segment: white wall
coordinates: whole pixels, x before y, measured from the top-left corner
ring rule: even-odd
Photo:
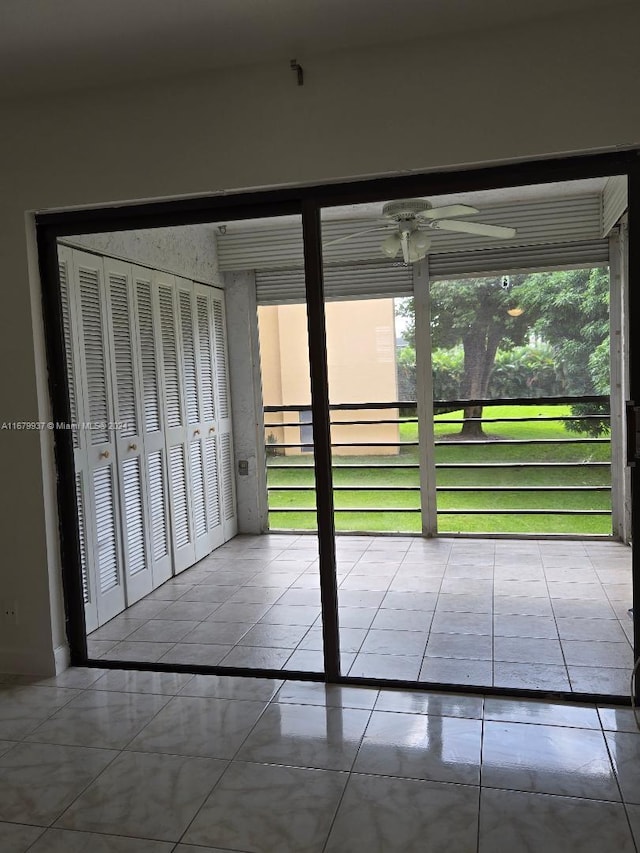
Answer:
[[[108,256],[143,265],[205,283],[213,284],[222,287],[223,283],[218,270],[214,229],[210,226],[185,226],[179,227],[145,229],[117,232],[74,236],[64,240],[76,247],[89,249]]]
[[[40,294],[31,232],[24,220],[29,211],[274,185],[527,158],[640,144],[640,114],[637,103],[640,57],[636,37],[640,23],[640,9],[630,5],[580,16],[488,33],[304,58],[305,86],[298,87],[288,65],[253,67],[154,86],[124,88],[30,102],[3,110],[0,146],[0,255],[3,264],[0,294],[0,421],[47,419],[48,407],[41,341]],[[0,540],[2,544],[2,599],[18,601],[19,625],[0,624],[0,670],[51,671],[54,647],[65,643],[58,591],[59,573],[49,434],[2,432],[0,436]]]

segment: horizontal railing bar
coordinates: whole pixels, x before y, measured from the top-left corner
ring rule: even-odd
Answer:
[[[333,485],[333,491],[413,491],[420,492],[420,486],[401,485],[393,486],[388,485],[372,486],[339,486]],[[287,491],[315,491],[315,485],[295,485],[291,486],[287,485],[281,486],[268,486],[267,490],[272,492]]]
[[[395,508],[391,507],[387,508],[373,508],[369,507],[359,508],[344,508],[334,507],[335,512],[365,513],[402,512],[420,513],[420,507]],[[302,508],[298,507],[270,507],[268,512],[316,512],[316,506]]]
[[[610,467],[611,462],[541,462],[487,463],[436,463],[436,469],[472,469],[533,468],[582,467],[586,468],[591,467]]]
[[[545,492],[561,492],[565,493],[578,492],[600,492],[611,491],[611,486],[603,485],[555,486],[488,486],[444,486],[436,487],[436,492],[496,492],[500,493],[519,492],[530,493]],[[333,491],[409,491],[420,492],[420,486],[400,485],[393,486],[385,485],[373,485],[363,486],[349,485],[339,486],[333,485]],[[268,486],[267,490],[271,492],[292,492],[299,491],[308,492],[315,491],[315,485],[292,485]]]
[[[511,469],[532,468],[570,468],[574,467],[595,468],[610,467],[611,462],[544,462],[501,463],[436,463],[436,469],[502,469],[507,468]],[[344,463],[332,466],[332,470],[395,470],[418,469],[419,463],[377,463],[368,465]],[[314,469],[314,464],[268,463],[267,470],[295,470]]]
[[[494,509],[437,509],[438,515],[535,515],[566,516],[607,516],[611,515],[611,510],[580,510],[558,509],[504,509],[500,510]]]
[[[461,425],[467,423],[518,423],[523,422],[527,423],[550,422],[575,421],[602,420],[611,418],[609,413],[603,413],[594,415],[580,415],[521,417],[485,418],[438,419],[434,421],[434,425]],[[409,422],[402,419],[398,419],[400,423]]]
[[[468,439],[449,441],[437,440],[433,442],[437,446],[445,446],[449,447],[477,445],[480,446],[511,446],[540,445],[548,445],[609,443],[609,438],[600,438],[590,437],[588,438],[544,439],[486,439],[482,440]]]
[[[330,447],[338,448],[361,447],[393,447],[418,446],[419,442],[415,441],[391,442],[354,442],[332,443]],[[272,449],[290,449],[302,447],[311,447],[312,445],[308,442],[303,442],[299,443],[279,443],[267,444],[265,448]]]
[[[357,420],[351,421],[330,421],[331,426],[379,425],[382,424],[406,424],[419,422],[417,418],[398,418],[394,419]],[[299,422],[275,423],[265,424],[265,429],[273,428],[286,427],[290,428],[293,427],[310,426],[312,422],[304,423]]]
[[[591,485],[565,486],[559,486],[444,486],[436,487],[436,492],[529,492],[533,493],[540,492],[561,492],[568,493],[575,492],[594,491],[598,492],[611,491],[611,486],[603,485],[589,486]]]
[[[418,441],[346,441],[344,442],[337,442],[331,445],[331,447],[418,447]],[[296,447],[312,447],[308,441],[292,444],[267,444],[266,447],[272,450],[286,450]]]
[[[607,516],[611,514],[611,510],[578,510],[556,509],[445,509],[438,509],[437,515],[535,515],[564,516]],[[410,508],[390,507],[386,508],[354,507],[345,508],[335,507],[334,513],[421,513],[420,507]],[[310,513],[316,511],[316,506],[310,507],[269,507],[269,513],[283,512],[290,513],[295,512]]]
[[[445,447],[472,446],[516,446],[539,445],[590,444],[610,443],[608,438],[587,438],[547,439],[487,439],[483,440],[469,439],[464,439],[452,441],[440,440],[435,440],[433,445]],[[332,443],[330,447],[337,448],[396,447],[418,446],[419,441],[379,442],[372,441],[370,442],[342,442]],[[269,443],[264,446],[267,450],[288,449],[307,447],[312,447],[312,443],[306,442],[297,443]]]
[[[540,405],[552,405],[609,404],[609,397],[602,395],[586,395],[582,396],[551,397],[521,398],[504,398],[438,401],[433,402],[434,408],[452,408],[461,409],[479,407],[501,406]]]
[[[407,408],[416,408],[417,405],[415,401],[392,401],[388,402],[347,403],[341,404],[330,404],[330,411],[371,410]],[[311,403],[301,405],[297,404],[276,406],[269,405],[263,407],[264,411],[268,413],[274,412],[293,411],[298,412],[311,410]]]
[[[609,397],[602,395],[582,395],[584,396],[507,398],[479,399],[469,399],[445,401],[433,401],[434,408],[453,408],[457,409],[509,405],[559,405],[582,404],[604,404],[609,402]],[[352,403],[330,404],[330,411],[341,411],[371,409],[417,408],[417,401],[390,401],[386,402]],[[273,406],[264,406],[264,412],[301,411],[311,411],[311,403]]]
[[[498,418],[473,418],[451,419],[439,419],[434,421],[434,425],[462,425],[468,423],[526,423],[576,421],[601,420],[609,419],[610,415],[604,413],[599,415],[553,416]],[[405,424],[418,423],[418,418],[397,418],[393,419],[358,420],[350,421],[330,421],[331,426],[345,426],[391,424]],[[276,428],[295,428],[303,426],[310,426],[311,422],[290,421],[292,422],[270,423],[264,425],[265,429]]]
[[[419,463],[378,463],[367,465],[348,463],[343,464],[332,465],[332,470],[339,470],[344,469],[351,470],[355,469],[362,470],[392,470],[419,469]],[[267,468],[268,471],[273,469],[280,470],[284,469],[288,470],[307,469],[313,469],[315,465],[311,464],[268,463]]]

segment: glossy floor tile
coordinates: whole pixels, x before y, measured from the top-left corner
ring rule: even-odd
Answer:
[[[29,727],[0,742],[0,851],[7,853],[268,853],[398,852],[539,853],[635,851],[640,834],[640,731],[630,707],[412,690],[385,689],[227,676],[74,669],[52,679],[0,677],[0,714],[10,721],[20,708],[31,713]],[[88,739],[92,729],[98,742],[111,747],[74,745]]]
[[[619,801],[621,797],[603,733],[599,730],[563,728],[560,736],[558,727],[546,725],[533,725],[484,720],[482,784],[492,787],[603,800]]]
[[[254,853],[321,853],[348,779],[348,774],[323,770],[303,769],[298,767],[274,766],[237,762],[227,770],[184,836],[185,841],[193,844],[220,847],[232,845],[233,849],[250,851]]]
[[[227,766],[227,762],[214,759],[178,756],[121,752],[110,765],[73,803],[57,821],[56,826],[63,828],[160,840],[178,841]]]
[[[477,849],[477,830],[479,789],[475,787],[405,779],[352,774],[343,798],[325,850],[329,853],[420,853],[427,850],[431,853],[474,853]]]
[[[620,696],[627,693],[632,660],[632,622],[627,611],[631,603],[630,550],[618,543],[558,541],[425,540],[409,537],[341,536],[337,538],[339,615],[343,672],[358,677],[539,690]],[[273,534],[261,536],[238,536],[89,636],[91,656],[122,660],[318,672],[323,669],[322,632],[316,538],[302,535]],[[20,735],[41,725],[51,714],[17,704],[0,714],[0,736]]]
[[[616,803],[500,790],[482,789],[479,837],[479,853],[495,853],[499,851],[526,851],[530,853],[564,853],[569,850],[584,853],[601,853],[605,850],[620,853],[633,853],[635,846],[623,805]]]

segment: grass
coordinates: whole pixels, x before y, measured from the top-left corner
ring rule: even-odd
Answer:
[[[564,430],[563,422],[536,420],[546,416],[562,416],[570,414],[568,407],[551,406],[485,407],[484,417],[532,417],[533,421],[485,424],[484,429],[494,440],[491,444],[461,445],[454,440],[436,447],[436,463],[525,462],[579,462],[581,467],[483,470],[465,469],[438,469],[436,477],[437,487],[460,486],[573,486],[610,485],[609,468],[584,468],[585,462],[609,462],[610,444],[512,445],[503,443],[505,439],[565,439],[582,437]],[[610,492],[539,491],[532,493],[510,491],[492,492],[440,492],[437,497],[438,510],[460,509],[460,514],[438,514],[439,532],[479,533],[483,532],[528,533],[607,534],[611,532],[610,516],[558,516],[555,509],[610,510]],[[419,470],[375,469],[381,464],[418,463],[418,447],[407,446],[394,456],[334,456],[334,486],[359,486],[358,492],[337,490],[334,494],[336,529],[341,531],[402,532],[420,532],[420,492],[396,490],[378,492],[361,487],[419,485]],[[310,455],[272,458],[268,462],[288,465],[286,470],[268,468],[268,486],[306,486],[303,492],[271,491],[269,495],[271,529],[316,529],[313,469],[300,467],[313,461]],[[440,423],[462,417],[462,412],[436,416],[434,432],[436,440],[446,440],[446,436],[460,432],[460,426]],[[507,516],[467,513],[463,510],[496,509],[547,509],[549,514],[535,515],[520,514]],[[417,423],[405,423],[400,426],[400,441],[417,441]],[[398,512],[370,512],[371,507],[390,507],[414,511]],[[308,512],[277,512],[280,507],[310,507]],[[342,463],[365,465],[361,470],[339,470]],[[362,508],[363,512],[339,512],[348,507]]]

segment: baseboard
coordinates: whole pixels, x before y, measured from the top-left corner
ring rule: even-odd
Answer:
[[[68,645],[66,644],[57,647],[54,652],[55,670],[55,674],[57,675],[69,668],[70,664],[70,650]]]

